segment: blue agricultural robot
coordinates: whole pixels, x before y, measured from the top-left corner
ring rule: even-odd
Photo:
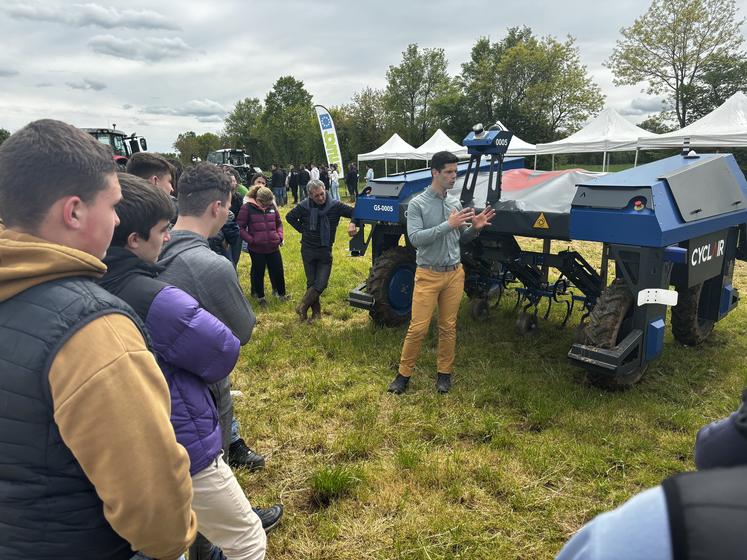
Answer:
[[[478,212],[490,204],[497,215],[476,240],[462,247],[465,282],[472,318],[484,320],[509,287],[516,293],[517,327],[524,334],[537,329],[538,317],[548,318],[552,304],[564,306],[563,326],[576,308],[582,309],[582,320],[567,357],[585,370],[590,383],[608,389],[626,388],[641,379],[649,363],[662,353],[667,307],[671,307],[673,337],[682,344],[698,345],[708,338],[715,324],[736,307],[740,296],[732,283],[735,260],[747,260],[747,182],[732,155],[684,153],[618,173],[600,174],[581,171],[540,172],[524,169],[522,158],[504,157],[512,134],[496,126],[486,130],[479,124],[463,141],[471,158],[457,167],[462,180],[451,192]],[[367,280],[349,293],[350,305],[368,310],[375,323],[392,327],[409,321],[415,268],[415,254],[406,234],[407,202],[431,183],[429,169],[375,180],[357,198],[353,217],[361,227],[350,243],[351,255],[360,256],[371,246],[372,266]],[[588,240],[602,244],[600,267],[595,269],[578,251],[552,252],[552,241]],[[523,250],[517,236],[542,239],[542,251]],[[608,263],[614,263],[614,278],[607,280]],[[549,268],[558,270],[550,281]]]

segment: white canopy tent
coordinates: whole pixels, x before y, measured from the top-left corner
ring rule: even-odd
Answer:
[[[422,158],[428,160],[432,158],[435,153],[442,151],[447,151],[452,153],[458,157],[463,158],[469,157],[467,148],[455,142],[439,128],[428,140],[415,150]]]
[[[387,159],[402,160],[424,160],[425,158],[416,152],[416,149],[404,140],[395,132],[387,141],[374,151],[357,155],[358,162],[385,159],[385,175],[388,175],[387,164]]]
[[[593,120],[583,128],[566,138],[554,142],[536,145],[536,151],[537,155],[548,154],[603,152],[603,171],[607,167],[607,152],[624,151],[636,151],[636,161],[637,159],[638,140],[657,136],[655,134],[634,125],[621,116],[612,108],[606,108]]]
[[[689,139],[689,145],[693,147],[747,147],[747,96],[742,92],[737,92],[728,99],[720,106],[700,119],[679,130],[652,137],[641,137],[638,141],[638,146],[643,149],[675,147],[679,147],[683,145],[685,139]]]

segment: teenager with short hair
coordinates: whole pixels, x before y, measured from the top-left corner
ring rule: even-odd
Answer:
[[[161,279],[180,288],[199,301],[201,306],[214,315],[230,329],[243,345],[249,342],[256,320],[253,310],[243,294],[234,269],[229,261],[210,250],[208,239],[216,234],[225,223],[231,196],[230,182],[218,167],[205,161],[185,170],[180,180],[178,201],[179,217],[171,233],[171,240],[163,249],[159,263],[167,269],[161,274]],[[263,457],[250,449],[239,435],[236,428],[232,431],[233,407],[228,378],[210,386],[218,406],[222,431],[223,449],[228,451],[229,463],[233,466],[244,466],[250,469],[262,468],[265,462]]]
[[[126,167],[126,172],[144,179],[153,185],[161,189],[169,196],[173,193],[174,178],[176,171],[173,165],[163,157],[155,153],[143,152],[137,152],[131,156]]]

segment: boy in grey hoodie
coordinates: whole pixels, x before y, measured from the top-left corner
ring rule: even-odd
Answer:
[[[209,163],[201,163],[183,172],[179,180],[177,201],[179,216],[171,232],[171,240],[161,252],[159,264],[165,267],[159,279],[185,291],[197,300],[203,308],[215,316],[228,327],[243,345],[249,341],[256,322],[256,318],[239,285],[236,273],[231,262],[213,252],[209,247],[208,238],[215,235],[226,221],[231,201],[231,184],[218,167]],[[223,449],[231,466],[244,466],[250,469],[263,468],[265,459],[247,447],[238,434],[238,425],[233,416],[233,408],[229,379],[225,379],[209,387],[216,401],[222,433]],[[199,538],[190,553],[200,558],[209,548],[208,543]],[[271,508],[257,512],[266,529],[275,524],[277,519],[264,518],[263,514],[271,512]]]

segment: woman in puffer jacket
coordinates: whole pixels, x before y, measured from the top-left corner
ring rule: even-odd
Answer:
[[[282,221],[271,190],[264,186],[253,186],[249,191],[246,198],[247,202],[242,206],[237,219],[241,237],[246,243],[251,259],[250,284],[252,296],[257,298],[259,305],[263,307],[267,305],[264,288],[265,267],[267,268],[274,295],[283,301],[287,299],[282,258],[280,248],[283,242],[283,228]]]

